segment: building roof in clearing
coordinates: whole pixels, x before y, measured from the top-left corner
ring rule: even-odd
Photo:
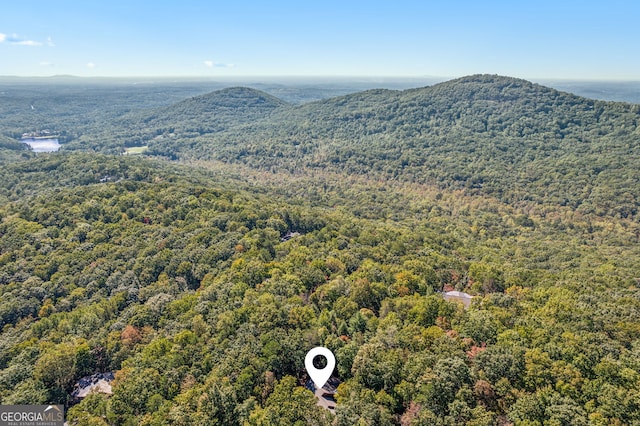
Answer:
[[[112,388],[111,383],[114,379],[114,375],[111,371],[106,373],[98,373],[91,376],[84,377],[75,385],[75,389],[72,393],[72,397],[77,400],[85,397],[91,393],[101,393],[111,395],[112,393]]]
[[[458,291],[448,291],[450,292],[446,292],[445,295],[453,297],[454,297],[473,298],[474,297],[466,293]]]
[[[444,298],[448,301],[458,301],[462,303],[465,307],[469,307],[474,296],[472,296],[466,293],[458,291],[450,291],[444,293]]]
[[[76,395],[77,398],[82,398],[86,397],[89,393],[101,393],[109,395],[113,394],[112,393],[112,386],[108,381],[104,379],[100,379],[97,383],[91,385],[80,389]]]
[[[317,398],[317,405],[326,409],[330,411],[335,415],[335,408],[336,404],[335,397],[337,391],[336,387],[340,384],[340,380],[332,376],[322,388],[316,388],[312,380],[308,380],[305,385],[308,389],[314,393]]]

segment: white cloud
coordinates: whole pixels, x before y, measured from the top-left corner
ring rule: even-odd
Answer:
[[[14,33],[10,35],[5,34],[0,32],[0,42],[6,41],[12,45],[29,46],[42,46],[43,44],[42,42],[31,40],[27,40],[21,37]]]
[[[17,41],[12,43],[16,45],[29,46],[41,46],[42,44],[43,43],[31,40],[23,40],[21,41]]]
[[[51,37],[48,37],[47,40],[47,44],[49,47],[53,47],[55,46],[54,42],[53,42]]]
[[[231,64],[219,63],[209,60],[205,60],[207,61],[203,61],[204,65],[209,68],[233,68],[235,64]]]
[[[96,64],[92,62],[90,62],[86,64],[87,68],[92,69],[96,67]]]
[[[54,66],[55,64],[51,62],[47,61],[42,61],[38,64],[41,66],[46,67]]]

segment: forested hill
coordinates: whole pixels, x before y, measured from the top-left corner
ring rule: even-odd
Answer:
[[[18,97],[1,108],[7,115],[2,124],[2,133],[16,138],[25,131],[49,128],[59,134],[65,150],[88,150],[120,154],[128,147],[149,145],[148,154],[181,160],[205,159],[244,164],[261,170],[306,173],[330,172],[436,185],[442,189],[464,189],[467,193],[491,195],[513,205],[531,203],[547,206],[567,206],[583,213],[637,219],[640,199],[640,157],[639,105],[591,100],[514,78],[489,75],[475,75],[423,88],[400,91],[382,89],[370,90],[302,105],[292,105],[259,90],[239,87],[224,89],[193,97],[168,106],[160,104],[155,90],[147,108],[131,96],[122,99],[103,88],[109,107],[99,102],[83,116],[81,108],[65,98],[43,96],[32,111],[25,96]],[[15,159],[25,156],[25,152],[3,149],[0,158]],[[168,91],[171,98],[187,91]],[[91,105],[90,99],[83,98],[82,105]],[[56,116],[46,115],[57,110]]]
[[[154,113],[144,115],[143,120],[159,123],[178,125],[186,118],[190,120],[201,119],[204,123],[214,121],[222,121],[221,118],[226,118],[227,121],[241,121],[263,117],[275,109],[290,106],[286,102],[258,90],[244,87],[232,87],[187,99],[169,107],[165,107]]]
[[[246,87],[232,87],[189,98],[169,106],[149,109],[143,109],[112,119],[108,126],[96,128],[91,133],[86,133],[65,147],[70,150],[85,150],[89,147],[94,150],[112,153],[120,151],[125,147],[138,146],[156,142],[165,144],[163,151],[155,153],[175,159],[175,147],[166,146],[166,142],[171,146],[177,141],[182,142],[189,141],[201,135],[225,132],[235,126],[270,117],[273,111],[291,106],[287,103],[266,93]]]
[[[149,144],[152,153],[177,158],[206,158],[245,163],[253,167],[271,170],[331,169],[351,174],[374,174],[378,177],[436,184],[444,188],[466,188],[469,192],[490,194],[510,203],[529,201],[543,204],[566,205],[584,212],[625,217],[637,216],[640,194],[640,133],[638,129],[639,105],[590,100],[518,79],[498,76],[475,75],[424,88],[401,91],[372,90],[295,107],[272,108],[271,113],[260,118],[255,114],[245,116],[242,107],[232,116],[223,115],[224,126],[215,118],[200,124],[199,130],[190,125],[191,117],[199,120],[205,115],[194,107],[199,104],[194,100],[164,110],[161,122],[151,121],[136,132],[151,135],[140,143]],[[167,126],[173,126],[169,135]]]

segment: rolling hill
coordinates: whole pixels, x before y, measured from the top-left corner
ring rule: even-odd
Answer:
[[[177,140],[190,146],[193,139],[201,135],[219,133],[226,131],[235,126],[270,117],[275,110],[291,107],[287,103],[266,93],[254,89],[242,87],[231,87],[186,99],[170,106],[143,110],[128,114],[111,121],[108,126],[97,128],[93,131],[85,134],[66,146],[67,150],[82,150],[91,149],[108,153],[121,152],[124,147],[139,146],[158,143],[163,144],[163,151],[152,150],[151,153],[177,159],[178,146],[172,146]]]
[[[636,217],[640,198],[640,105],[590,100],[521,80],[501,76],[476,75],[423,88],[402,91],[372,90],[293,107],[271,100],[267,113],[255,114],[255,110],[237,108],[231,116],[223,112],[207,119],[207,111],[196,99],[163,110],[161,123],[151,120],[146,132],[155,136],[144,140],[154,154],[184,159],[210,159],[233,163],[238,162],[260,169],[299,172],[303,170],[329,170],[395,180],[434,184],[444,188],[463,188],[472,193],[489,194],[509,203],[532,202],[539,204],[566,205],[585,213],[623,217]],[[252,90],[246,92],[248,102],[258,94]],[[167,138],[166,129],[170,124],[174,132]],[[220,97],[225,92],[216,92],[208,97]],[[198,123],[198,129],[187,123]]]

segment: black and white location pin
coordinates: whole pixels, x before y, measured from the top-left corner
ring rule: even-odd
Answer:
[[[321,389],[327,382],[333,372],[336,363],[334,354],[330,350],[325,347],[315,347],[308,352],[305,357],[305,366],[306,370],[317,389]],[[325,357],[327,362],[325,367],[321,369],[316,368],[313,363],[314,358],[319,355]]]

